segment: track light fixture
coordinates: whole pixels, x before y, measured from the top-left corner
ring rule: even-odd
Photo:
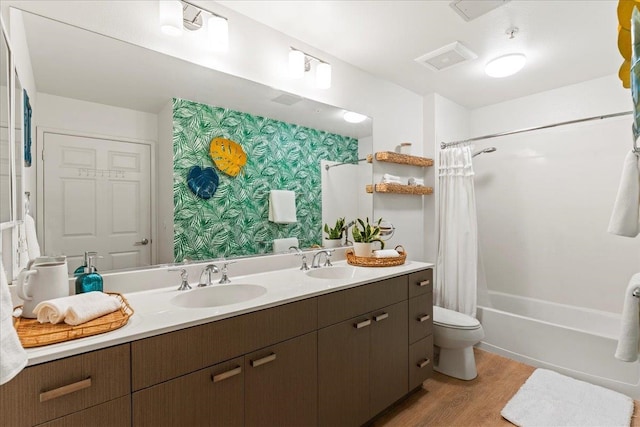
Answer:
[[[224,17],[202,8],[184,0],[159,0],[159,20],[161,31],[167,35],[178,36],[182,34],[185,29],[191,31],[199,31],[204,29],[207,33],[207,39],[210,47],[216,51],[223,52],[228,49],[228,20]]]
[[[289,74],[291,78],[296,79],[303,78],[305,73],[311,70],[311,65],[312,61],[316,61],[315,70],[315,84],[318,89],[327,89],[331,87],[331,65],[328,63],[314,56],[292,47],[289,53]]]

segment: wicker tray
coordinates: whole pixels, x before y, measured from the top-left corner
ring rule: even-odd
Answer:
[[[354,266],[371,267],[387,267],[403,265],[405,263],[407,255],[406,252],[402,246],[397,246],[395,249],[399,252],[400,256],[391,258],[362,257],[355,256],[355,255],[352,249],[347,250],[346,253],[347,263]]]
[[[125,325],[128,321],[134,311],[129,305],[127,300],[120,293],[108,293],[117,297],[121,302],[121,306],[119,310],[113,312],[79,325],[74,326],[63,323],[56,324],[46,323],[41,324],[35,319],[21,318],[14,318],[14,325],[21,343],[24,348],[28,348],[42,346],[95,335],[115,330]]]

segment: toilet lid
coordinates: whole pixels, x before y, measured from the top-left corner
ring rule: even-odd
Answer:
[[[463,329],[465,330],[476,329],[480,326],[480,322],[476,319],[468,315],[451,310],[436,306],[433,306],[433,323],[445,327],[456,329]]]

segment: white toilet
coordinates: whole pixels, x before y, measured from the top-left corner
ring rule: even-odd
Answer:
[[[434,342],[436,355],[433,369],[445,375],[464,380],[472,380],[477,376],[477,372],[473,350],[473,346],[484,338],[484,331],[479,321],[468,315],[440,307],[434,305],[433,312]]]

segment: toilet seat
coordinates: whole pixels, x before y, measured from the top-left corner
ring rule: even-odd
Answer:
[[[446,328],[464,330],[474,330],[480,328],[481,326],[480,322],[476,319],[468,315],[451,310],[436,306],[433,306],[433,324]]]

